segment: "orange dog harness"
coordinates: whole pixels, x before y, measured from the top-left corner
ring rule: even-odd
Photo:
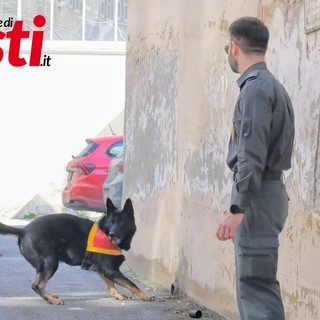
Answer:
[[[90,252],[100,253],[104,254],[113,255],[122,255],[122,253],[120,249],[114,245],[104,232],[100,229],[96,223],[94,223],[90,231],[87,243],[87,247],[86,250]]]

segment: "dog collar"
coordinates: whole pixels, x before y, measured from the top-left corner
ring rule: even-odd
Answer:
[[[87,246],[86,250],[92,252],[105,254],[112,255],[122,255],[122,253],[120,249],[114,245],[104,232],[100,229],[96,223],[94,223],[91,229],[88,237]]]

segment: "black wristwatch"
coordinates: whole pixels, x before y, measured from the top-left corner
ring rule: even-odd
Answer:
[[[232,214],[243,213],[244,213],[244,209],[241,209],[238,205],[234,204],[230,206],[230,211]]]

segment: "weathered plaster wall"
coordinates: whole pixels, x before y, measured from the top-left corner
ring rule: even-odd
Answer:
[[[319,155],[320,133],[320,87],[318,83],[320,50],[320,31],[304,34],[304,1],[285,1],[263,0],[259,1],[163,0],[140,0],[129,2],[129,16],[126,73],[126,109],[125,113],[126,161],[124,197],[130,196],[134,201],[138,230],[129,259],[141,272],[168,287],[173,282],[178,283],[182,290],[201,303],[222,313],[232,319],[238,319],[235,301],[233,244],[219,242],[215,239],[215,230],[229,204],[231,176],[225,162],[228,141],[231,128],[231,117],[238,92],[236,84],[237,75],[231,73],[223,48],[228,42],[228,26],[235,19],[245,14],[262,18],[270,29],[271,37],[267,59],[269,68],[285,86],[292,97],[296,114],[296,134],[293,167],[287,174],[287,182],[290,198],[290,215],[281,238],[279,274],[288,319],[320,319],[320,279],[318,275],[320,256],[319,242],[320,230],[320,189],[319,185],[320,165]]]

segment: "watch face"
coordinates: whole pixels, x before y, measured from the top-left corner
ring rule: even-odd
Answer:
[[[231,205],[230,208],[230,212],[233,214],[238,213],[239,207],[236,205]]]

